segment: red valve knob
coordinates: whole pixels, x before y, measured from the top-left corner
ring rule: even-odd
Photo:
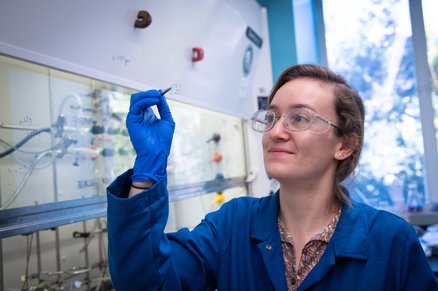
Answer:
[[[197,62],[203,60],[204,56],[204,52],[203,48],[198,47],[194,47],[193,49],[192,47],[192,60],[193,62]]]

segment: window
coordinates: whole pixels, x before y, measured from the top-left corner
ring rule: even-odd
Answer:
[[[424,129],[431,124],[425,124],[424,112],[420,113],[420,109],[426,107],[419,95],[423,88],[418,88],[417,79],[420,73],[416,64],[418,56],[414,54],[415,38],[412,32],[410,9],[415,5],[406,0],[376,1],[322,0],[323,9],[328,66],[344,76],[358,90],[364,101],[366,107],[365,134],[365,142],[359,169],[359,175],[347,182],[353,198],[375,206],[397,212],[422,210],[424,205],[431,205],[435,181],[431,181],[431,166],[429,153],[436,157],[436,145],[433,151],[426,152],[427,145],[436,143],[434,130],[431,141]],[[430,67],[435,64],[435,73],[438,65],[436,25],[429,24],[433,19],[433,14],[425,16],[428,37]],[[424,1],[424,6],[431,5],[433,1]],[[433,8],[428,7],[425,11],[432,13]],[[435,108],[437,103],[435,94]],[[431,55],[434,50],[436,55]]]

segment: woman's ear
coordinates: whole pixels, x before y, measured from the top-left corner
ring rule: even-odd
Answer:
[[[351,156],[358,145],[358,139],[356,134],[354,132],[343,137],[342,136],[342,140],[334,154],[334,158],[339,161],[344,160]]]

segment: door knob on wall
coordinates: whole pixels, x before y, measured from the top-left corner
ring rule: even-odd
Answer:
[[[137,19],[135,22],[134,26],[137,28],[144,28],[148,27],[151,23],[152,22],[152,18],[150,14],[146,11],[144,10],[142,10],[138,12]]]

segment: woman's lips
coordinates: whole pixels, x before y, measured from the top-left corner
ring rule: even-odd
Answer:
[[[280,148],[272,148],[268,150],[268,153],[277,154],[293,154],[295,153],[291,151],[286,149]]]

